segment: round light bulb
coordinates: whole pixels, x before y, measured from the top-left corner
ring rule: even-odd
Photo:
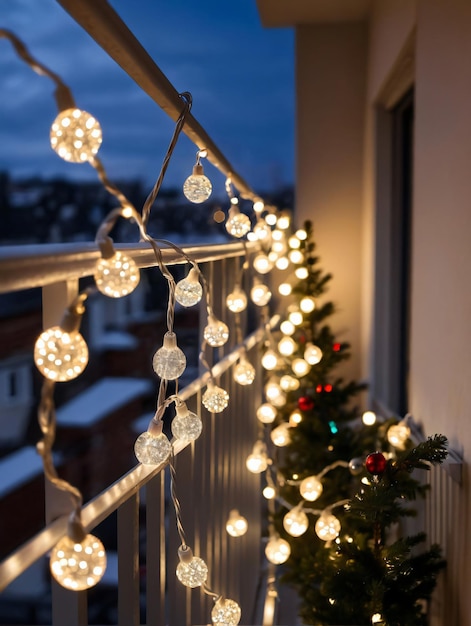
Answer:
[[[265,216],[265,220],[269,226],[274,226],[276,225],[277,218],[275,214],[276,213],[269,213]]]
[[[167,380],[174,380],[180,377],[186,367],[186,358],[182,350],[177,346],[176,335],[172,332],[167,332],[164,336],[163,346],[153,355],[153,369],[160,378]]]
[[[283,526],[285,529],[291,536],[296,537],[300,536],[305,533],[308,528],[309,524],[308,518],[306,514],[301,508],[295,507],[284,516],[283,521]]]
[[[299,304],[300,310],[304,313],[310,313],[314,310],[316,305],[315,302],[314,298],[310,296],[306,296],[301,299],[301,300]]]
[[[280,329],[283,334],[286,335],[293,335],[296,329],[295,325],[290,321],[288,320],[284,320],[280,325]]]
[[[242,386],[251,385],[255,378],[255,369],[251,363],[245,358],[241,358],[237,364],[234,368],[233,373],[233,377],[236,382]]]
[[[292,288],[291,284],[287,283],[281,283],[278,287],[278,292],[283,296],[287,296],[291,294],[292,292]]]
[[[211,617],[212,621],[215,626],[229,626],[238,625],[241,618],[241,609],[237,602],[233,600],[220,597],[216,601],[211,613]]]
[[[289,444],[291,440],[290,433],[290,427],[287,422],[283,422],[280,424],[271,431],[270,436],[271,439],[274,444],[279,447],[283,447]]]
[[[318,499],[321,494],[323,490],[323,485],[317,476],[309,476],[302,481],[300,485],[300,493],[304,500],[310,501],[314,501]]]
[[[158,465],[165,462],[170,455],[172,447],[167,437],[162,433],[156,436],[147,431],[137,437],[134,447],[135,456],[139,462],[145,465]]]
[[[254,285],[251,290],[250,295],[252,301],[258,306],[263,306],[267,305],[270,300],[272,295],[270,290],[267,285],[260,283]]]
[[[280,386],[283,391],[294,391],[300,388],[300,383],[298,379],[290,375],[283,375],[280,379]]]
[[[265,394],[268,401],[274,406],[278,408],[284,406],[286,403],[286,395],[283,391],[278,383],[274,381],[270,380],[265,387]]]
[[[310,364],[302,358],[297,358],[292,361],[292,369],[296,376],[301,377],[306,376],[309,372],[311,368]]]
[[[298,279],[303,280],[307,278],[309,274],[308,270],[306,267],[302,266],[295,269],[295,275]]]
[[[304,358],[306,362],[310,365],[315,365],[321,361],[323,354],[321,349],[317,346],[309,342],[306,346],[304,353]]]
[[[226,523],[226,532],[233,537],[238,537],[242,536],[247,533],[248,525],[247,519],[240,514],[237,509],[233,509],[230,513],[228,519]]]
[[[262,492],[263,496],[268,500],[269,500],[273,499],[276,495],[276,491],[273,486],[266,485],[268,486],[265,486]]]
[[[237,238],[241,238],[249,232],[251,228],[251,223],[249,217],[243,213],[235,206],[231,206],[229,210],[228,217],[225,226],[226,229],[229,234]]]
[[[315,531],[317,535],[321,540],[328,541],[332,541],[336,539],[340,532],[341,526],[338,518],[333,515],[329,513],[323,512],[318,519],[315,525]]]
[[[276,229],[272,231],[272,239],[275,241],[283,241],[285,237],[284,233],[280,230],[278,229]]]
[[[302,241],[306,240],[307,238],[307,232],[303,229],[298,229],[295,234],[298,239]]]
[[[374,425],[376,421],[376,414],[372,411],[365,411],[362,415],[362,420],[365,425]]]
[[[203,174],[203,166],[200,164],[196,164],[193,168],[193,173],[184,181],[183,188],[183,193],[187,199],[194,203],[201,203],[208,199],[212,191],[212,185],[210,180]]]
[[[278,229],[285,230],[289,228],[290,224],[290,217],[287,213],[283,213],[278,217],[276,225]]]
[[[185,307],[190,307],[195,305],[200,302],[203,294],[203,290],[198,278],[198,271],[192,267],[187,277],[177,282],[175,290],[175,298],[178,303]]]
[[[299,239],[296,235],[292,235],[288,240],[288,244],[291,249],[299,249],[301,244],[301,243]]]
[[[285,256],[281,256],[276,260],[275,265],[279,270],[285,270],[289,267],[290,263],[289,259]]]
[[[202,397],[202,402],[206,409],[211,412],[215,413],[219,413],[223,411],[228,405],[229,399],[229,395],[227,391],[213,384],[208,384],[207,388]]]
[[[265,548],[265,554],[268,560],[272,563],[276,565],[286,562],[290,555],[291,551],[289,543],[285,540],[279,537],[269,540]]]
[[[278,364],[278,356],[275,350],[270,348],[266,350],[262,357],[261,362],[263,368],[269,371],[275,369]]]
[[[259,406],[256,412],[257,419],[261,422],[265,424],[272,423],[275,419],[277,415],[277,412],[275,407],[268,403],[264,403]]]
[[[228,341],[229,335],[229,328],[225,323],[211,315],[208,319],[208,323],[204,329],[203,334],[204,338],[210,346],[215,347],[219,347],[224,345]]]
[[[403,451],[410,436],[410,429],[408,425],[403,422],[399,423],[388,428],[387,434],[387,438],[389,443],[394,447]]]
[[[119,298],[127,295],[134,291],[140,280],[140,274],[137,266],[133,259],[123,254],[117,250],[111,258],[100,258],[97,262],[95,268],[94,277],[97,288],[100,292],[109,297]]]
[[[290,356],[296,351],[297,346],[296,342],[292,338],[288,336],[284,336],[278,343],[278,349],[280,353],[284,356]]]
[[[50,559],[50,571],[55,580],[62,586],[70,590],[79,591],[91,588],[101,580],[106,568],[106,554],[102,542],[95,536],[88,534],[80,543],[65,535],[56,545],[51,552]]]
[[[247,305],[247,297],[244,291],[240,287],[236,287],[226,298],[226,304],[229,310],[235,313],[239,313],[246,309]]]
[[[254,444],[252,453],[247,457],[246,462],[246,466],[248,470],[252,473],[257,474],[262,472],[266,470],[268,466],[268,456],[266,450],[266,444],[262,441],[258,441]]]
[[[179,581],[185,586],[191,588],[195,588],[204,584],[208,575],[208,569],[206,564],[201,558],[193,556],[188,562],[180,561],[176,569],[176,575]]]
[[[76,108],[71,108],[63,111],[56,117],[51,127],[50,134],[50,142],[53,149],[61,158],[68,162],[81,163],[87,162],[93,158],[97,153],[102,142],[102,132],[101,127],[97,120],[87,112]]]
[[[371,624],[374,626],[383,626],[387,625],[381,613],[376,613],[372,615],[371,620]]]
[[[289,321],[296,326],[302,325],[303,321],[303,317],[302,313],[298,310],[293,310],[289,312],[288,317]]]
[[[193,412],[189,411],[185,403],[183,401],[180,405],[176,405],[176,414],[171,424],[171,430],[174,437],[186,443],[196,440],[200,435],[202,431],[202,422],[200,417]]]
[[[271,229],[264,219],[259,219],[254,226],[253,231],[256,236],[257,240],[262,241],[260,242],[265,242],[271,239]]]
[[[300,411],[296,410],[290,414],[289,419],[289,424],[292,426],[296,426],[302,421],[303,417]]]
[[[263,253],[258,253],[253,260],[253,266],[256,271],[261,274],[265,274],[269,272],[273,269],[274,263],[269,259],[267,255]]]
[[[299,265],[304,262],[304,257],[303,253],[299,250],[290,250],[288,254],[288,257],[290,261],[294,264]]]
[[[78,377],[84,370],[88,362],[88,356],[89,356],[87,344],[79,332],[75,331],[69,333],[64,331],[60,326],[55,326],[41,333],[35,343],[34,352],[34,360],[37,367],[43,376],[53,381],[58,382],[70,381]]]
[[[286,243],[283,241],[274,241],[271,248],[272,252],[276,253],[278,255],[276,256],[281,256],[285,254],[287,249]]]

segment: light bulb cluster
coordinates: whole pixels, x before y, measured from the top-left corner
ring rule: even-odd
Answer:
[[[66,161],[76,163],[82,163],[90,161],[97,154],[102,142],[102,131],[99,122],[88,112],[75,108],[71,108],[60,112],[52,124],[50,132],[50,137],[51,147],[60,157]]]

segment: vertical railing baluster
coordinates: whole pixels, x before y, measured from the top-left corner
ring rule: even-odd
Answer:
[[[166,522],[165,489],[166,471],[162,471],[147,484],[145,493],[146,513],[146,624],[151,625],[165,624],[166,570]]]
[[[118,508],[117,526],[118,546],[118,626],[140,626],[140,595],[139,564],[139,493],[136,493]]]

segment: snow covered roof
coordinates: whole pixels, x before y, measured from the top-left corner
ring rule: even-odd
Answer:
[[[26,446],[0,459],[0,499],[12,491],[31,480],[43,471],[42,459],[37,452],[34,446]]]
[[[107,331],[100,336],[94,343],[95,348],[110,350],[131,350],[136,348],[139,344],[138,340],[129,333],[122,331]]]
[[[107,377],[94,384],[57,410],[57,426],[85,428],[93,425],[111,413],[135,399],[151,393],[154,385],[149,381],[135,378]]]

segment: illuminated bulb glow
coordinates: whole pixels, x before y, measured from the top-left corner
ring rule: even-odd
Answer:
[[[235,313],[239,313],[246,309],[247,305],[247,297],[244,291],[240,287],[236,287],[226,298],[226,304],[229,310]]]
[[[260,253],[255,256],[253,260],[253,266],[256,271],[261,274],[265,274],[269,272],[273,269],[274,264],[269,258],[266,254]]]
[[[285,320],[280,324],[280,328],[281,332],[285,335],[290,335],[294,334],[295,330],[296,330],[295,325],[290,321],[289,320]]]
[[[169,458],[172,447],[167,437],[162,433],[156,436],[147,431],[137,437],[134,447],[135,456],[139,462],[145,465],[158,465],[165,462]]]
[[[171,424],[171,430],[174,437],[186,443],[197,439],[200,435],[202,431],[202,422],[199,416],[193,412],[189,411],[185,403],[183,401],[180,405],[176,405],[176,414]]]
[[[306,346],[304,353],[304,358],[309,365],[316,365],[321,361],[323,354],[320,348],[309,342]]]
[[[299,238],[294,235],[288,239],[288,244],[291,249],[299,249],[301,244]]]
[[[228,405],[229,399],[229,395],[227,391],[213,384],[208,384],[208,386],[202,397],[202,402],[206,409],[211,412],[215,413],[219,413],[223,411]]]
[[[294,391],[300,388],[300,383],[298,379],[290,375],[283,375],[280,379],[280,386],[283,391]]]
[[[289,424],[292,425],[296,426],[297,425],[302,421],[303,417],[300,411],[295,410],[290,414],[289,419]]]
[[[266,446],[264,442],[259,440],[254,444],[252,453],[247,457],[246,462],[246,467],[251,473],[258,474],[266,470],[268,466],[268,456],[266,450]]]
[[[311,313],[315,308],[315,299],[310,296],[306,296],[301,299],[301,300],[299,304],[300,310],[304,313]]]
[[[73,380],[83,372],[88,362],[88,348],[86,343],[82,336],[79,332],[66,332],[59,326],[55,326],[41,333],[36,341],[34,349],[34,360],[37,367],[43,376],[55,382],[61,382]]]
[[[308,270],[306,267],[302,266],[295,269],[295,275],[298,279],[302,280],[307,278],[309,274]]]
[[[287,422],[283,422],[280,424],[271,431],[270,436],[271,439],[274,444],[279,447],[283,447],[289,444],[291,439],[290,436],[290,426]]]
[[[269,500],[273,499],[276,495],[276,490],[271,486],[267,486],[263,489],[262,493],[264,497],[268,500]]]
[[[282,214],[278,217],[276,225],[278,229],[285,230],[289,228],[290,223],[290,219],[289,215],[285,214]]]
[[[273,213],[269,213],[265,216],[265,220],[269,226],[275,226],[277,221],[277,218],[275,214]]]
[[[276,418],[277,412],[275,407],[268,403],[264,403],[258,407],[256,413],[257,419],[261,422],[265,424],[272,423]]]
[[[100,292],[109,297],[118,298],[125,296],[133,292],[139,283],[140,279],[139,269],[133,259],[123,254],[117,250],[111,258],[101,258],[97,261],[94,274],[96,285]]]
[[[278,382],[275,382],[275,380],[270,380],[265,386],[265,394],[269,402],[274,406],[278,408],[284,406],[286,402],[286,395],[281,388]]]
[[[322,483],[317,476],[309,476],[302,481],[300,485],[300,493],[303,498],[308,501],[313,501],[317,500],[322,493],[323,487]]]
[[[97,120],[86,111],[71,108],[63,111],[56,117],[51,127],[50,134],[50,142],[53,149],[61,158],[68,162],[81,163],[87,162],[96,155],[102,142],[102,132],[101,127]]]
[[[275,241],[282,241],[284,238],[284,234],[281,230],[275,229],[272,233],[272,239]]]
[[[273,564],[278,565],[286,562],[290,555],[291,551],[289,543],[285,539],[279,538],[273,538],[269,540],[265,548],[265,554],[268,560]]]
[[[289,313],[288,318],[290,322],[296,326],[298,326],[302,324],[303,320],[303,316],[301,312],[297,310],[294,310]]]
[[[279,291],[280,295],[287,296],[291,294],[292,292],[292,286],[288,283],[281,283],[278,288],[278,293]]]
[[[315,531],[317,535],[321,540],[328,541],[333,541],[339,535],[341,527],[339,520],[333,515],[329,513],[323,512],[316,522],[315,527]]]
[[[55,580],[62,586],[70,590],[79,591],[91,588],[101,580],[106,568],[106,554],[102,542],[95,536],[88,534],[80,543],[67,536],[63,537],[56,545],[51,552],[50,561],[50,571]]]
[[[298,229],[295,234],[295,235],[299,240],[303,241],[307,239],[307,232],[303,229]]]
[[[253,232],[257,240],[263,242],[269,240],[271,237],[271,229],[267,223],[264,219],[259,219],[253,228]]]
[[[272,252],[276,253],[276,254],[281,256],[282,255],[286,252],[286,244],[282,241],[274,241],[272,245]]]
[[[203,585],[206,581],[208,573],[208,569],[206,564],[200,557],[193,557],[187,562],[181,560],[176,569],[176,575],[179,581],[185,586],[191,588],[195,588]]]
[[[204,329],[203,334],[204,338],[210,346],[215,347],[219,347],[223,345],[228,341],[229,335],[229,329],[227,325],[222,321],[217,319],[213,316],[209,316],[207,325]]]
[[[201,203],[208,199],[212,191],[212,185],[209,179],[203,174],[203,166],[198,162],[193,168],[192,174],[185,181],[183,187],[183,193],[187,199],[194,203]]]
[[[306,513],[299,508],[295,507],[284,516],[283,521],[283,526],[285,529],[291,536],[296,537],[300,536],[305,533],[309,525],[309,521]]]
[[[235,381],[239,384],[244,386],[252,384],[255,378],[255,369],[249,361],[245,358],[241,358],[238,364],[234,367],[233,376]]]
[[[362,415],[362,420],[365,425],[374,425],[376,421],[376,414],[372,411],[365,411]]]
[[[253,204],[253,210],[257,213],[259,213],[263,211],[264,207],[265,206],[263,201],[261,200],[255,200]]]
[[[279,341],[278,345],[278,349],[280,353],[284,356],[290,356],[296,351],[297,345],[295,341],[289,336],[285,336]]]
[[[410,429],[405,422],[400,422],[399,424],[393,425],[388,429],[387,434],[387,438],[389,443],[394,447],[401,450],[405,449],[405,446],[410,436]]]
[[[174,332],[165,332],[163,346],[153,355],[153,368],[157,375],[163,379],[168,380],[174,380],[180,377],[186,367],[186,358],[181,349],[177,347],[176,336]]]
[[[233,537],[238,537],[242,536],[247,533],[248,525],[247,519],[240,514],[237,509],[233,509],[230,513],[228,519],[226,523],[226,532]]]
[[[301,377],[306,376],[309,372],[311,368],[310,364],[305,360],[301,358],[297,358],[292,361],[292,369],[296,376]]]
[[[254,285],[251,290],[250,295],[252,301],[258,306],[263,306],[267,305],[271,298],[272,294],[267,285],[259,283]]]
[[[184,307],[190,307],[195,305],[200,302],[203,294],[203,290],[198,278],[198,271],[192,267],[187,277],[177,282],[175,290],[175,300]]]
[[[229,209],[228,218],[225,225],[226,230],[229,234],[237,238],[241,238],[249,232],[251,228],[251,223],[249,218],[246,214],[241,213],[237,206],[233,206]]]
[[[300,265],[304,260],[304,256],[302,252],[298,250],[290,250],[289,254],[288,252],[288,257],[290,261],[294,264]]]
[[[221,598],[217,599],[211,613],[211,617],[212,621],[215,626],[235,626],[239,624],[241,617],[241,609],[237,602],[230,599]]]
[[[272,370],[276,368],[278,364],[278,356],[276,352],[272,349],[267,349],[262,357],[261,362],[264,369],[268,370]]]
[[[277,259],[275,263],[277,269],[281,270],[285,270],[289,267],[290,263],[289,259],[287,257],[283,256]]]

